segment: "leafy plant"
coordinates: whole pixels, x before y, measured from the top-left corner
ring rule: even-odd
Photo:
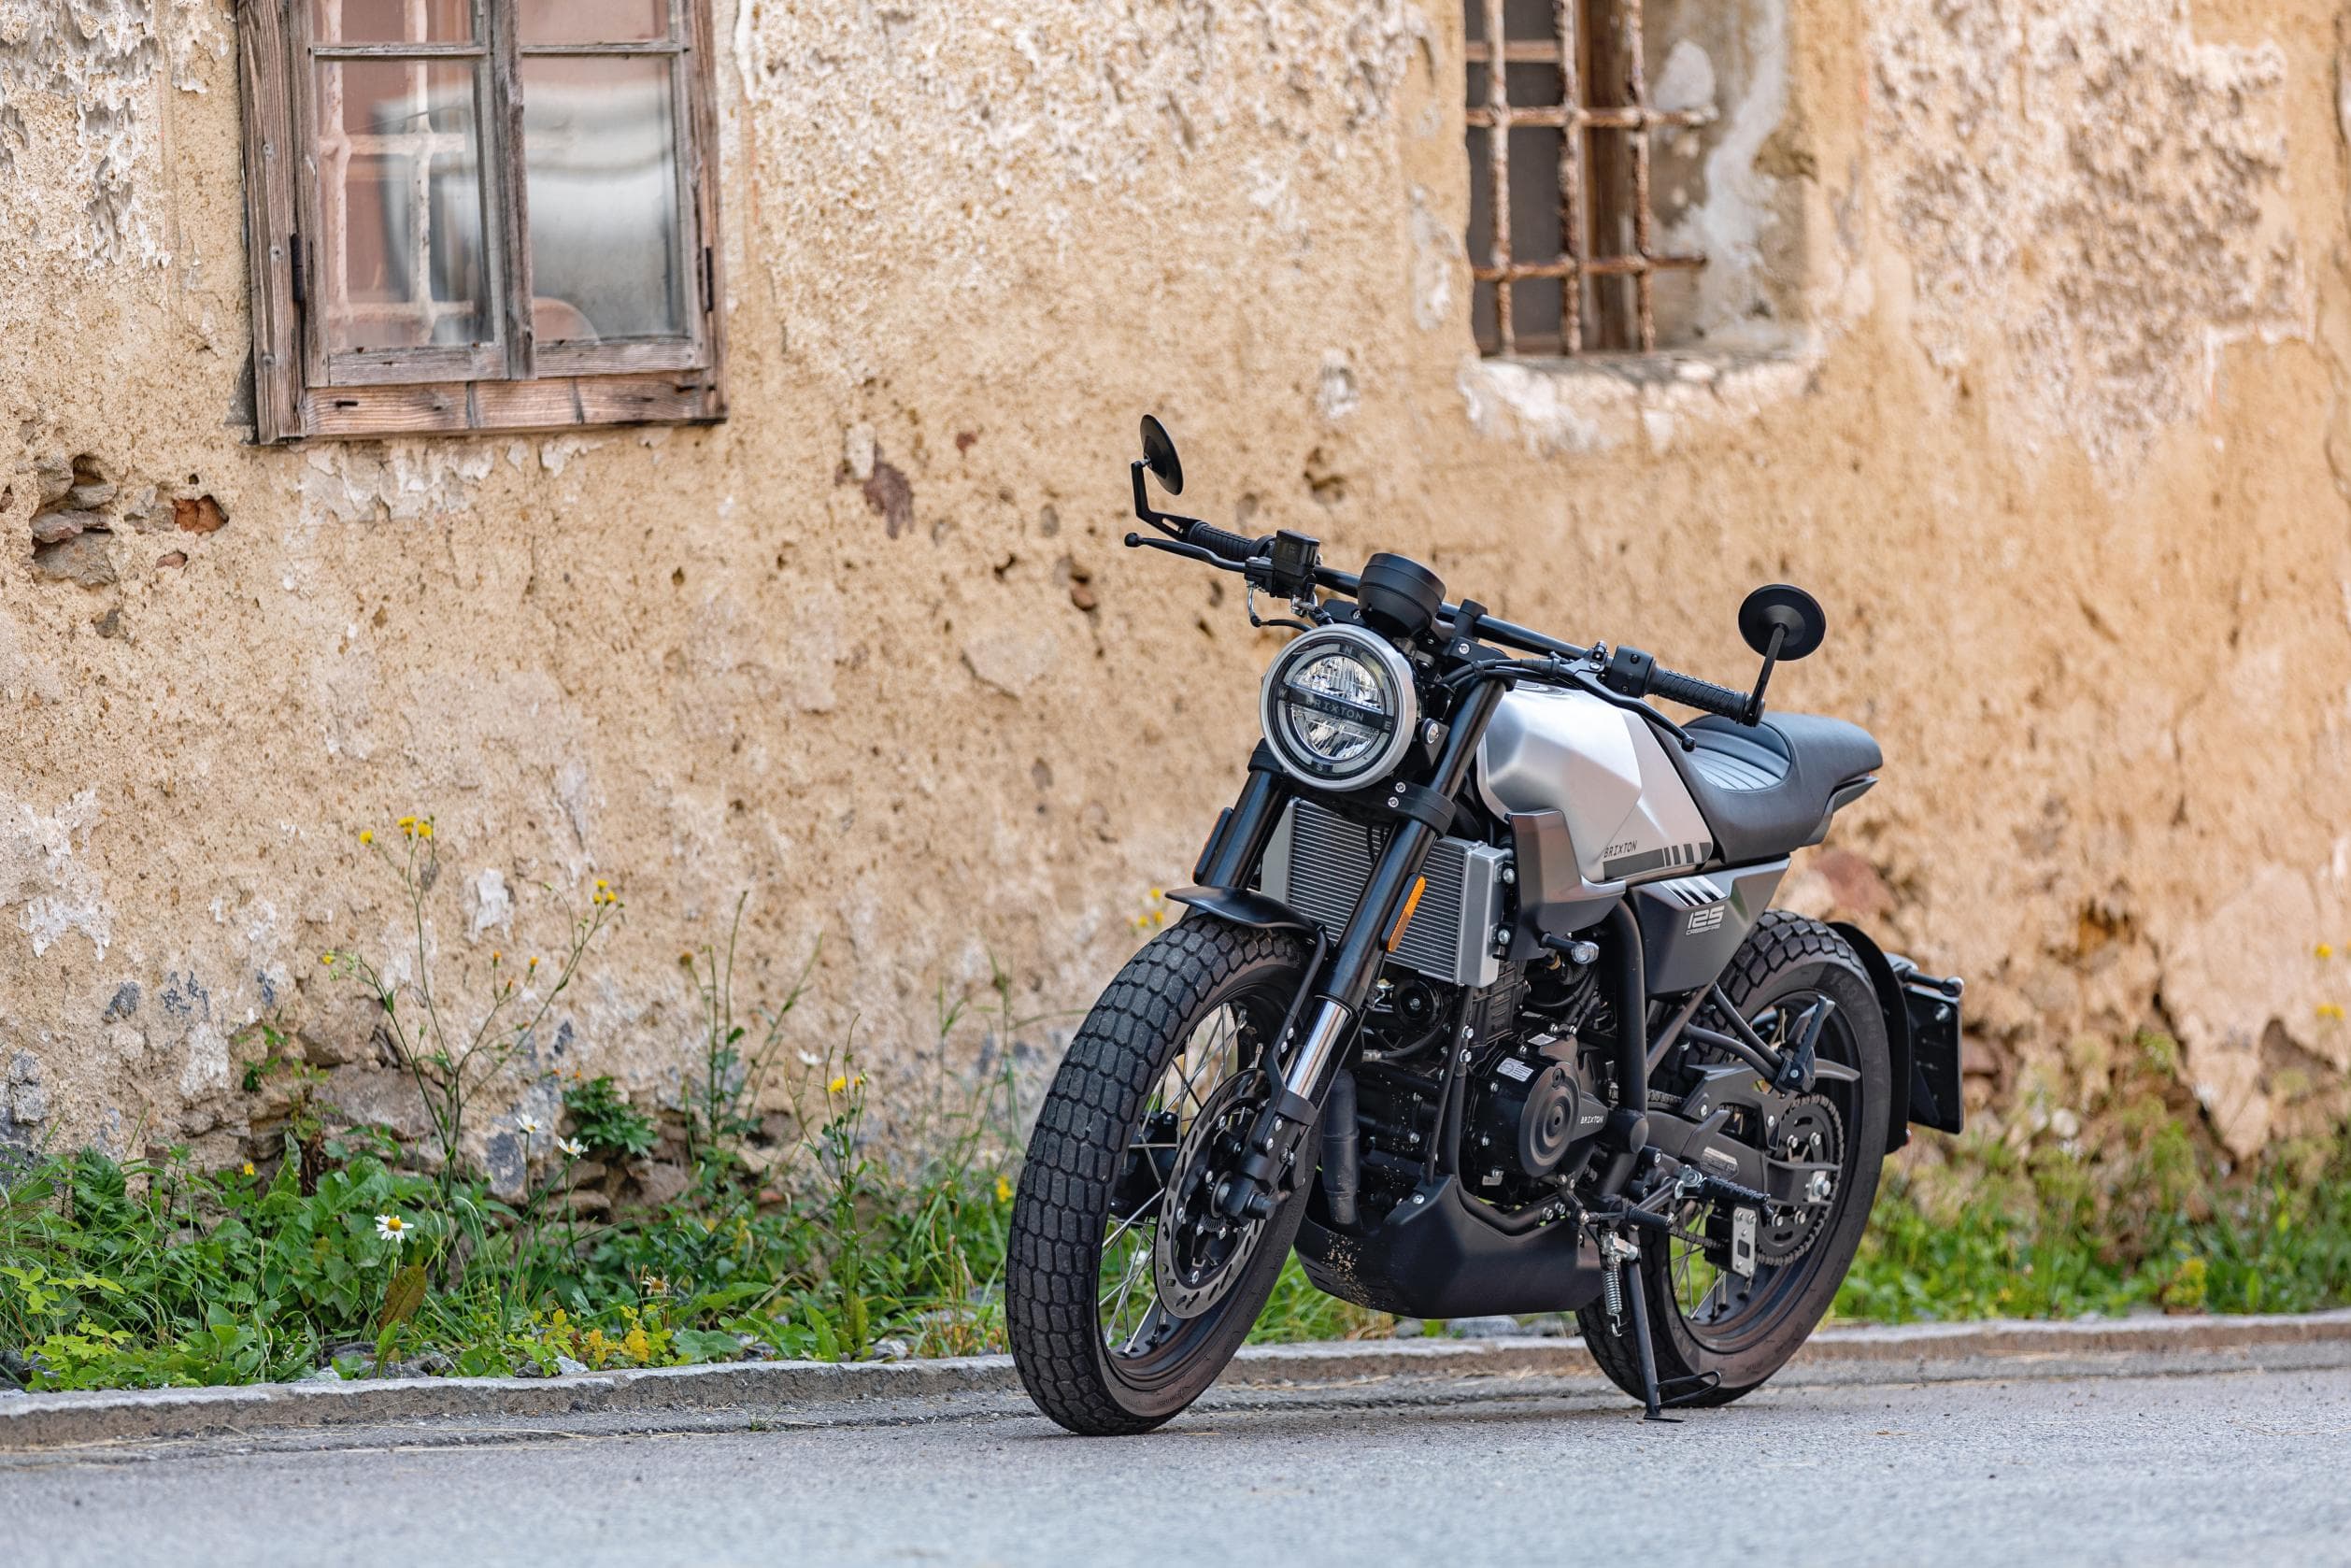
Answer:
[[[463,1129],[468,1105],[534,1038],[560,997],[569,989],[592,945],[624,907],[605,880],[596,881],[589,912],[573,919],[566,951],[549,981],[539,977],[540,959],[533,957],[517,972],[494,950],[489,962],[488,1000],[469,1023],[453,1013],[451,1001],[437,985],[426,900],[439,878],[439,859],[432,817],[400,819],[401,851],[378,846],[376,852],[400,881],[411,933],[406,977],[397,977],[356,951],[324,956],[329,965],[345,964],[375,997],[397,1059],[410,1075],[433,1121],[441,1157],[440,1195],[443,1210],[452,1208],[463,1176]],[[374,845],[373,831],[361,834],[363,843]]]
[[[603,1158],[640,1158],[651,1152],[658,1140],[658,1127],[651,1117],[631,1105],[609,1075],[577,1082],[563,1091],[563,1103],[572,1121],[575,1138],[591,1154]]]
[[[755,1048],[744,1048],[750,1028],[737,1020],[734,992],[735,965],[747,893],[738,896],[723,948],[712,944],[680,954],[680,963],[695,990],[704,1037],[700,1077],[688,1083],[685,1101],[689,1155],[696,1163],[725,1156],[735,1143],[761,1129],[757,1101],[781,1045],[787,1020],[803,996],[820,952],[820,944],[811,950],[788,995],[762,1019],[763,1034]]]

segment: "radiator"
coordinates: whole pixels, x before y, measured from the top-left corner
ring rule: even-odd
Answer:
[[[1428,884],[1391,959],[1433,979],[1474,987],[1491,984],[1500,971],[1493,933],[1503,922],[1502,873],[1509,859],[1507,852],[1450,836],[1438,839],[1421,867]],[[1261,890],[1317,921],[1336,939],[1353,915],[1386,831],[1347,820],[1306,800],[1294,800],[1269,842],[1260,878]]]

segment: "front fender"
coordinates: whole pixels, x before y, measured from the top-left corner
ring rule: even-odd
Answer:
[[[1168,891],[1167,898],[1239,925],[1260,929],[1297,931],[1311,937],[1318,931],[1314,921],[1284,903],[1251,890],[1193,886]]]

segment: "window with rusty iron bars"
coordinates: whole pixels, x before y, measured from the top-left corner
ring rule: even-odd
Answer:
[[[716,420],[723,411],[709,0],[246,0],[239,16],[255,335],[255,421],[262,440]]]
[[[1643,0],[1465,0],[1467,128],[1472,195],[1468,247],[1475,281],[1473,324],[1481,351],[1489,356],[1532,357],[1654,351],[1660,345],[1658,295],[1660,275],[1703,268],[1704,256],[1664,249],[1651,192],[1654,133],[1695,129],[1715,120],[1711,105],[1661,110],[1649,102]]]

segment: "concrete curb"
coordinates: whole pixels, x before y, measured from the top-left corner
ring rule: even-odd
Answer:
[[[709,1411],[794,1413],[875,1402],[1019,1390],[1010,1358],[1002,1355],[890,1363],[773,1362],[610,1372],[549,1379],[436,1378],[212,1389],[43,1394],[0,1398],[0,1453],[174,1438],[218,1437],[320,1427]],[[1817,1333],[1781,1376],[1789,1384],[1914,1382],[1953,1378],[2143,1375],[2275,1365],[2351,1365],[2351,1310],[2300,1316],[2142,1319],[2059,1323],[2016,1321],[1833,1329]],[[1369,1341],[1247,1347],[1225,1377],[1225,1385],[1311,1389],[1387,1379],[1538,1378],[1602,1386],[1578,1339],[1505,1338],[1476,1340]]]

